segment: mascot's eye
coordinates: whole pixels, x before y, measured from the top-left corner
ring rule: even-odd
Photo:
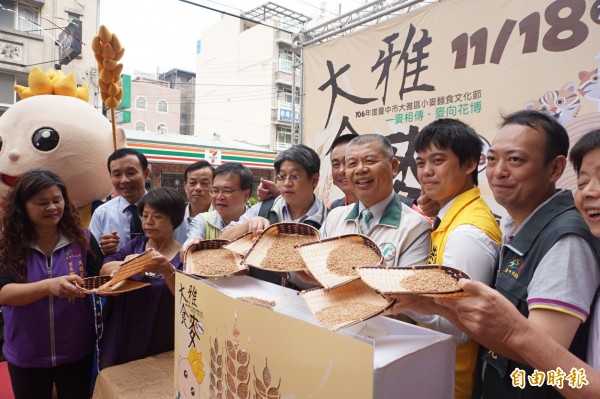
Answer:
[[[0,151],[2,148],[2,143],[3,145],[2,140],[2,139],[0,136]]]
[[[50,151],[55,148],[58,144],[59,140],[59,135],[54,129],[50,128],[40,128],[34,133],[32,138],[32,142],[35,148],[41,151],[45,152]]]
[[[184,370],[184,374],[183,372],[185,378],[187,379],[188,375],[187,370]]]
[[[192,387],[190,391],[191,395],[194,396],[195,396],[195,389]]]

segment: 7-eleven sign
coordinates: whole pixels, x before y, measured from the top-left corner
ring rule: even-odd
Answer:
[[[221,150],[207,149],[205,151],[205,158],[210,164],[215,165],[221,165]]]

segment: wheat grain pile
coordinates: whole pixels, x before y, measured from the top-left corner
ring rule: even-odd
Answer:
[[[262,261],[260,267],[263,269],[279,271],[284,272],[302,269],[306,267],[302,258],[298,250],[293,246],[315,241],[317,237],[313,236],[292,234],[279,234],[273,242],[271,247],[268,252],[267,256]]]
[[[269,301],[264,299],[251,296],[247,296],[243,297],[238,297],[237,299],[259,306],[270,309],[272,309],[276,306],[276,302],[274,301]]]
[[[358,302],[349,302],[326,307],[316,312],[315,316],[321,324],[331,329],[340,324],[344,324],[365,319],[370,316],[379,312],[382,310],[380,306],[370,303]]]
[[[195,252],[191,257],[192,263],[192,274],[196,274],[204,276],[220,276],[238,272],[237,266],[232,252],[226,249],[220,248],[218,249],[207,249]]]
[[[435,269],[429,269],[425,270],[415,270],[413,274],[403,279],[401,282],[402,287],[408,291],[413,292],[451,292],[460,290],[457,280],[448,274],[441,270]]]
[[[327,269],[332,273],[343,276],[357,276],[358,272],[352,267],[357,266],[375,266],[379,264],[380,258],[371,248],[362,243],[354,242],[340,244],[330,252],[326,261]]]

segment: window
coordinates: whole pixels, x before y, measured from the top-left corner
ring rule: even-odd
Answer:
[[[157,126],[157,133],[160,134],[166,134],[167,132],[167,125],[162,123]]]
[[[0,10],[0,28],[5,28],[14,29],[29,33],[41,34],[40,25],[39,27],[40,12],[39,7],[37,7],[12,0],[0,0],[0,6],[2,7]]]
[[[147,109],[146,102],[147,102],[144,96],[137,96],[135,100],[135,108],[139,110],[145,110]]]
[[[291,147],[293,144],[297,144],[293,138],[291,127],[280,125],[276,125],[276,150],[284,150]]]
[[[168,111],[168,104],[166,100],[162,99],[158,101],[157,106],[157,111],[163,113],[167,113]]]
[[[185,190],[183,181],[184,181],[184,173],[176,173],[160,172],[160,182],[161,180],[160,187],[168,187],[172,188],[176,190],[185,198]]]
[[[15,75],[3,73],[0,73],[0,103],[9,105],[14,104],[15,100],[15,93],[13,87],[15,84]]]
[[[74,20],[78,20],[82,19],[82,15],[76,14],[69,12],[67,12],[67,18],[69,22],[73,21]]]
[[[292,73],[293,61],[293,54],[291,49],[289,48],[283,48],[283,47],[279,49],[279,70]]]
[[[136,121],[134,129],[136,131],[146,131],[146,126],[144,122],[142,121]]]
[[[284,103],[290,105],[291,105],[293,96],[292,95],[292,91],[291,87],[290,87],[279,85],[278,88],[278,100],[280,103]],[[295,99],[295,103],[299,105],[299,98],[298,95]]]

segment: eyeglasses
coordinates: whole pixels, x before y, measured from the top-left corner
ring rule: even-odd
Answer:
[[[276,181],[280,182],[284,182],[289,179],[292,183],[294,183],[298,181],[301,177],[300,175],[276,175]]]
[[[240,189],[235,190],[231,189],[223,189],[221,190],[213,188],[209,190],[209,194],[214,197],[219,196],[217,195],[229,196],[233,193],[239,191],[243,191]]]

